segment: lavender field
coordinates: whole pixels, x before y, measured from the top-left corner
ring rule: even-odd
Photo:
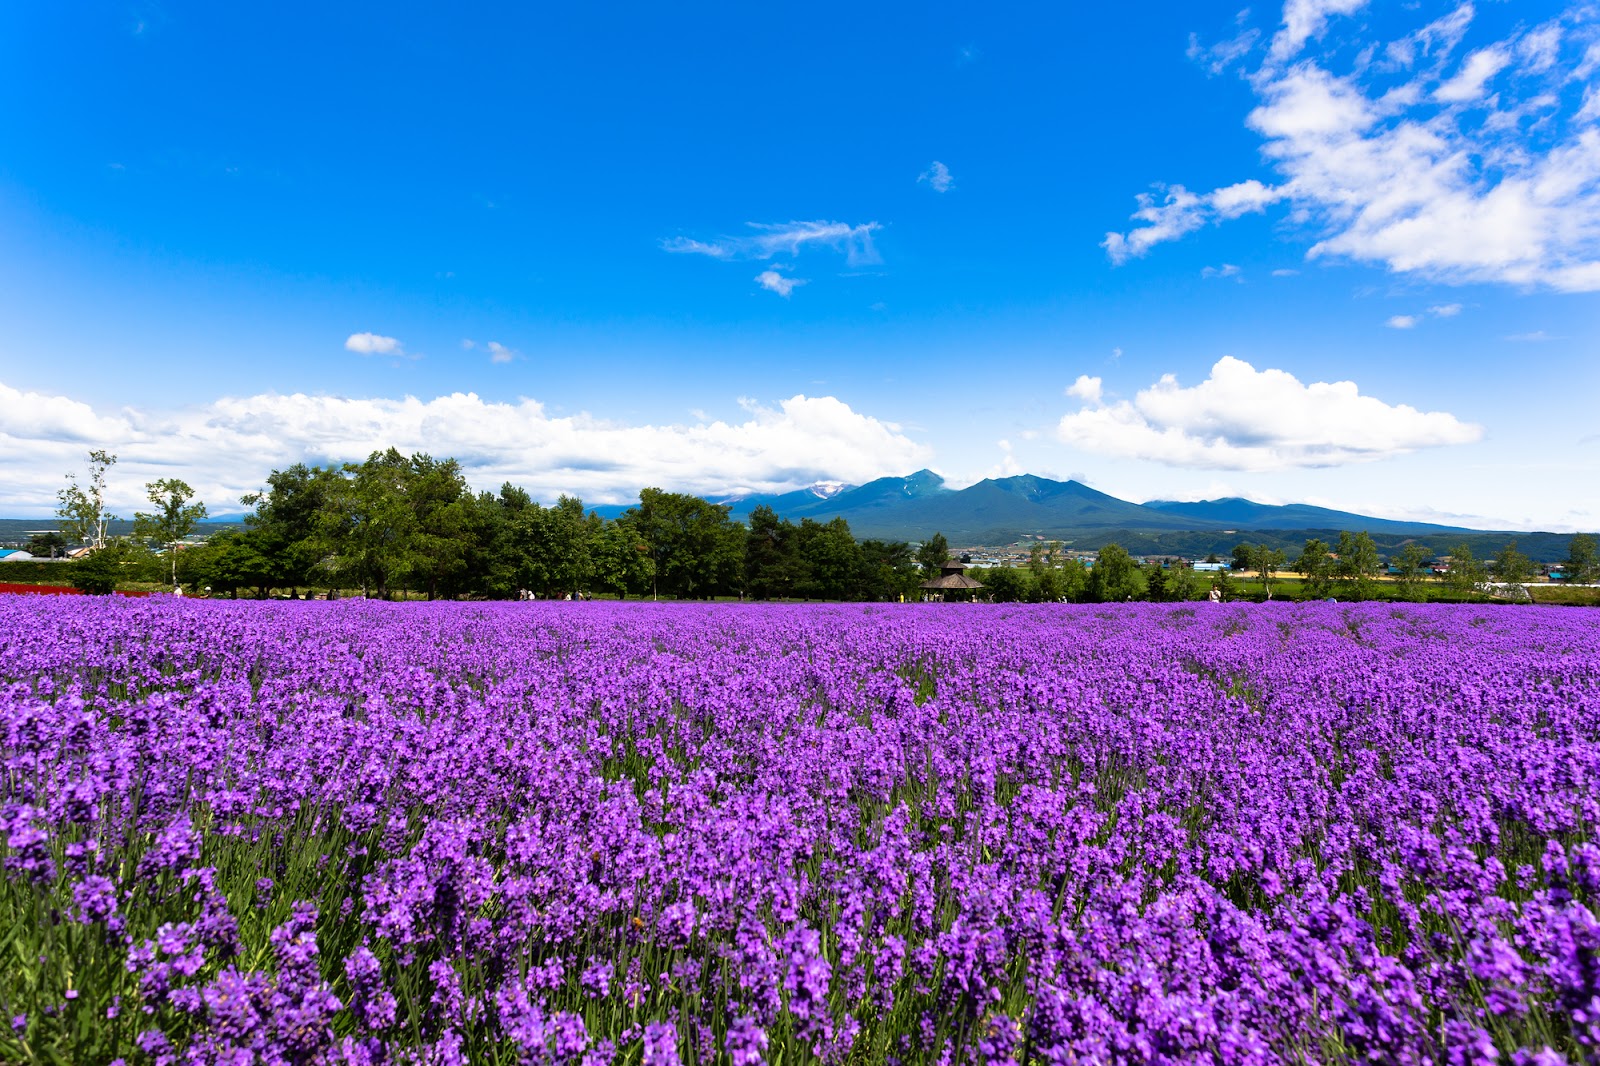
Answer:
[[[5,874],[0,903],[0,1060],[11,1062],[353,1063],[1582,1062],[1600,1056],[1600,613],[1572,609],[1315,604],[1068,607],[283,603],[0,597]]]

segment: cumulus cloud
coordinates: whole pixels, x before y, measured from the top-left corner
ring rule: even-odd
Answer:
[[[755,280],[762,288],[775,293],[784,298],[788,298],[796,287],[806,284],[806,279],[791,278],[782,274],[775,270],[768,269],[757,275]]]
[[[1256,370],[1250,363],[1226,356],[1213,366],[1207,380],[1186,388],[1170,373],[1129,400],[1108,404],[1095,399],[1061,419],[1056,434],[1063,443],[1101,454],[1162,462],[1173,466],[1260,471],[1333,466],[1377,460],[1425,448],[1474,442],[1482,437],[1482,427],[1462,422],[1445,412],[1423,412],[1407,405],[1391,405],[1361,394],[1353,381],[1305,383],[1279,369]]]
[[[661,247],[669,253],[703,255],[719,259],[745,259],[766,260],[781,254],[793,256],[810,247],[828,248],[843,253],[851,266],[876,264],[880,260],[871,235],[882,227],[876,222],[854,224],[832,221],[796,221],[784,223],[747,223],[749,233],[703,241],[680,236],[663,241]]]
[[[100,411],[69,397],[17,390],[0,383],[0,461],[10,473],[0,486],[0,514],[48,514],[66,472],[80,469],[89,448],[104,448],[120,456],[112,477],[110,503],[119,514],[146,506],[141,485],[156,478],[179,476],[190,482],[215,514],[239,510],[238,497],[259,487],[270,472],[300,462],[323,464],[357,460],[386,447],[459,459],[471,485],[492,490],[508,479],[544,499],[575,492],[591,503],[629,501],[645,485],[706,494],[786,491],[831,478],[856,483],[929,465],[931,452],[896,425],[856,411],[837,397],[796,395],[773,405],[744,400],[742,419],[685,425],[624,424],[587,414],[554,416],[535,399],[493,403],[471,393],[405,399],[269,394],[223,398],[193,409]]]
[[[1390,328],[1401,330],[1408,330],[1413,328],[1420,322],[1420,317],[1415,315],[1402,315],[1398,314],[1390,317],[1385,324]]]
[[[935,191],[941,193],[949,191],[954,185],[954,180],[947,166],[941,162],[935,160],[926,171],[919,175],[918,182],[926,182]]]
[[[1080,375],[1073,384],[1065,389],[1066,395],[1078,398],[1090,404],[1098,404],[1102,397],[1102,379],[1096,376]]]
[[[1586,83],[1600,63],[1593,35],[1572,29],[1589,21],[1580,5],[1532,29],[1522,25],[1503,37],[1470,43],[1476,11],[1468,2],[1396,40],[1362,39],[1368,27],[1346,17],[1365,8],[1364,0],[1287,0],[1280,30],[1247,81],[1257,99],[1244,124],[1262,138],[1261,153],[1275,174],[1202,192],[1165,184],[1163,197],[1141,194],[1129,231],[1108,233],[1102,245],[1114,265],[1148,253],[1155,246],[1251,211],[1286,205],[1289,228],[1310,240],[1307,257],[1361,261],[1448,284],[1493,283],[1567,291],[1600,291],[1600,90]]]
[[[402,343],[396,338],[368,332],[359,332],[351,335],[347,338],[344,345],[347,350],[362,355],[382,355],[399,356],[405,354]]]

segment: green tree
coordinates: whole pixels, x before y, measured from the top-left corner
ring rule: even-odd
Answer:
[[[1265,544],[1239,544],[1234,550],[1235,569],[1255,571],[1268,601],[1272,598],[1272,584],[1275,573],[1287,564],[1286,554],[1280,549],[1274,549]]]
[[[85,557],[70,562],[69,581],[77,589],[90,595],[108,595],[115,591],[129,553],[125,545],[119,542],[110,542]]]
[[[1447,586],[1458,595],[1469,595],[1477,591],[1484,580],[1484,570],[1482,564],[1477,561],[1469,544],[1462,542],[1450,550],[1449,566],[1445,578]]]
[[[919,546],[916,552],[916,560],[925,580],[931,580],[940,576],[941,570],[948,558],[949,552],[948,543],[942,532],[936,532],[933,536]]]
[[[1426,598],[1426,591],[1423,585],[1423,578],[1431,554],[1425,546],[1415,543],[1407,543],[1392,561],[1397,572],[1397,583],[1403,596],[1409,600],[1420,600]]]
[[[1314,538],[1307,541],[1294,565],[1295,569],[1305,577],[1304,589],[1308,598],[1324,598],[1330,593],[1334,566],[1326,543],[1319,539]]]
[[[1591,584],[1600,581],[1600,552],[1597,548],[1596,538],[1592,535],[1580,532],[1570,538],[1568,556],[1565,567],[1569,580],[1575,583]]]
[[[159,479],[145,485],[147,496],[154,508],[152,512],[135,512],[134,536],[155,545],[164,546],[170,555],[170,577],[172,585],[177,586],[177,561],[180,544],[208,514],[204,502],[191,502],[195,491],[185,482],[179,479]]]
[[[442,594],[453,594],[464,586],[465,571],[472,552],[471,517],[472,497],[456,459],[436,460],[424,453],[409,458],[409,475],[405,483],[405,498],[414,520],[410,550],[411,572],[431,600]]]
[[[108,469],[117,462],[117,457],[103,450],[91,450],[88,454],[89,471],[85,484],[80,484],[75,473],[66,474],[68,484],[58,491],[58,508],[56,513],[66,537],[75,544],[86,545],[96,550],[106,547],[108,523],[116,520],[116,516],[107,512],[104,500]]]
[[[346,490],[346,471],[333,467],[311,467],[298,463],[282,471],[273,470],[264,489],[241,497],[241,503],[254,509],[245,519],[250,553],[260,558],[251,560],[248,570],[251,578],[238,587],[259,587],[258,582],[265,580],[266,589],[310,584],[320,575],[335,581],[337,572],[321,564],[333,558],[335,547],[331,534],[338,502]]]
[[[1341,531],[1337,551],[1339,557],[1336,571],[1342,590],[1351,599],[1364,600],[1373,596],[1380,567],[1376,545],[1367,532],[1353,534],[1348,531]]]
[[[682,598],[707,598],[741,588],[745,529],[729,519],[729,505],[717,505],[695,496],[666,492],[657,488],[646,488],[640,492],[640,503],[622,516],[643,544],[652,564],[652,596],[662,592]]]
[[[799,531],[790,521],[779,518],[770,506],[759,505],[749,515],[743,564],[746,590],[754,598],[769,599],[793,596],[806,581],[805,566],[800,554]]]
[[[1509,586],[1508,591],[1516,591],[1526,596],[1525,585],[1532,575],[1533,565],[1530,559],[1518,550],[1516,541],[1513,537],[1496,556],[1493,567],[1496,580]]]
[[[1029,571],[1002,565],[982,571],[974,576],[985,585],[984,592],[995,602],[1016,602],[1032,598],[1035,592],[1035,583]]]
[[[860,551],[845,519],[836,517],[827,523],[819,523],[807,518],[803,519],[797,533],[799,555],[805,566],[806,579],[802,589],[807,596],[822,599],[844,599],[849,597],[859,564]]]
[[[631,524],[614,521],[603,523],[597,534],[594,547],[594,582],[597,589],[623,597],[632,594],[641,594],[650,590],[653,571],[646,544],[640,539]]]
[[[388,599],[393,586],[402,580],[417,561],[417,514],[407,497],[413,480],[413,464],[393,447],[384,452],[373,452],[364,463],[345,465],[346,478],[340,482],[322,516],[322,531],[334,553],[333,567],[362,587],[364,594],[375,592],[380,599]]]
[[[856,597],[863,600],[892,601],[915,595],[920,577],[919,571],[910,546],[906,542],[898,541],[888,542],[869,539],[859,543],[858,572],[856,583]]]
[[[1101,547],[1094,566],[1089,571],[1088,598],[1095,602],[1119,602],[1131,598],[1138,590],[1137,567],[1127,550],[1114,542]]]
[[[1144,574],[1148,597],[1153,602],[1166,602],[1171,599],[1171,595],[1167,573],[1159,562],[1151,562],[1144,567]]]
[[[26,550],[36,558],[49,559],[57,558],[64,554],[70,546],[66,538],[57,532],[45,532],[31,535],[25,546]]]

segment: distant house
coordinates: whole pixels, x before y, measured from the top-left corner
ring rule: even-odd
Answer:
[[[94,551],[93,547],[86,546],[70,549],[65,553],[65,557],[69,559],[80,559],[86,557]]]
[[[33,560],[35,558],[32,554],[25,550],[15,549],[0,549],[0,562]]]
[[[1195,562],[1191,568],[1197,572],[1221,572],[1229,569],[1228,564],[1221,562],[1212,563],[1210,562]]]

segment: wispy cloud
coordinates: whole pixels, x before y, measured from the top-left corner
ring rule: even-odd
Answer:
[[[349,335],[344,344],[346,350],[359,354],[369,356],[373,355],[402,356],[406,354],[402,343],[396,338],[369,332],[360,332]]]
[[[768,269],[757,275],[755,280],[762,288],[775,293],[786,299],[790,296],[794,289],[807,283],[806,279],[791,278],[782,274],[775,270]]]
[[[1238,281],[1243,281],[1241,268],[1234,264],[1223,263],[1220,267],[1207,266],[1201,269],[1201,276],[1206,279],[1227,278],[1233,278]]]
[[[1446,318],[1455,317],[1461,312],[1463,305],[1459,303],[1453,303],[1449,304],[1436,305],[1429,307],[1429,313],[1437,317]]]
[[[1543,330],[1536,330],[1531,332],[1509,335],[1503,339],[1514,342],[1538,343],[1563,339],[1552,335]]]
[[[662,241],[662,249],[670,253],[703,255],[718,259],[746,259],[765,260],[780,255],[796,256],[805,248],[818,247],[843,252],[849,266],[871,265],[881,262],[873,242],[873,233],[882,227],[876,222],[854,224],[832,221],[797,221],[785,223],[747,223],[750,233],[704,240],[679,236]]]
[[[947,166],[943,163],[936,160],[918,178],[919,183],[925,182],[935,191],[941,193],[947,192],[954,187],[954,180]]]
[[[1411,330],[1420,322],[1420,317],[1415,315],[1408,315],[1396,314],[1387,319],[1385,324],[1390,328],[1400,330]]]
[[[1258,371],[1249,363],[1226,356],[1212,367],[1208,379],[1192,387],[1181,386],[1174,375],[1166,375],[1130,400],[1109,404],[1100,401],[1098,386],[1073,393],[1086,401],[1085,408],[1062,417],[1056,434],[1063,443],[1101,454],[1149,460],[1176,466],[1260,471],[1333,466],[1377,460],[1425,448],[1470,443],[1481,438],[1483,430],[1444,412],[1423,412],[1407,405],[1391,405],[1361,393],[1351,381],[1304,383],[1278,368]]]
[[[1364,261],[1449,284],[1489,282],[1566,291],[1600,291],[1600,88],[1575,89],[1600,67],[1600,47],[1591,36],[1592,16],[1580,3],[1537,26],[1522,25],[1461,55],[1477,14],[1470,2],[1396,40],[1362,38],[1366,25],[1346,18],[1366,8],[1366,0],[1288,0],[1282,10],[1282,25],[1246,80],[1258,99],[1244,123],[1262,138],[1262,154],[1275,173],[1271,181],[1253,179],[1206,192],[1171,183],[1139,197],[1132,230],[1109,233],[1101,244],[1115,265],[1148,253],[1151,248],[1244,213],[1286,203],[1289,226],[1312,239],[1307,257]]]

